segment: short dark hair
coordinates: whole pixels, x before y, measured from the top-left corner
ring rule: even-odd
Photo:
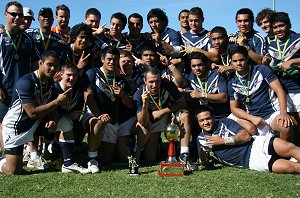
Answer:
[[[243,46],[238,46],[240,45],[233,47],[231,52],[231,56],[233,56],[235,54],[241,54],[245,57],[248,58],[248,53],[247,49]]]
[[[143,23],[143,17],[138,13],[134,13],[132,14],[128,17],[128,21],[129,23],[129,19],[132,18],[138,18],[142,21],[140,22]]]
[[[152,9],[148,12],[147,17],[148,24],[150,19],[151,18],[156,17],[160,20],[164,22],[164,27],[167,27],[168,25],[168,18],[166,14],[162,9],[158,8],[153,8],[155,9]]]
[[[237,16],[241,14],[248,14],[249,16],[250,21],[253,22],[254,22],[254,15],[251,9],[247,8],[243,8],[239,10],[238,10],[236,14],[236,17],[235,17],[237,21]]]
[[[144,45],[143,46],[140,51],[141,55],[146,51],[153,51],[155,54],[157,52],[157,48],[155,46],[152,42],[148,42]]]
[[[213,118],[214,116],[213,110],[210,106],[206,105],[200,105],[199,108],[198,107],[195,111],[195,117],[197,120],[197,115],[204,112],[208,112],[206,111],[210,112],[211,116],[212,115]]]
[[[80,33],[81,32],[85,32],[90,40],[90,42],[92,42],[94,37],[93,36],[92,32],[92,28],[89,26],[83,23],[79,23],[72,27],[71,31],[70,32],[70,42],[73,43],[76,39],[76,38]]]
[[[205,19],[204,18],[203,10],[199,7],[194,7],[190,9],[189,14],[192,15],[196,15],[200,17],[201,19]]]
[[[89,15],[95,15],[100,17],[101,20],[101,14],[99,10],[95,8],[90,8],[86,11],[85,16],[86,19]]]
[[[180,20],[180,17],[182,13],[189,13],[189,10],[188,9],[184,9],[180,11],[178,15],[178,20]]]
[[[228,36],[227,32],[225,28],[221,26],[215,26],[210,32],[210,34],[217,33],[219,33],[226,37]]]
[[[277,22],[284,22],[290,30],[292,26],[291,23],[288,13],[282,12],[277,12],[273,14],[270,20],[270,22],[272,25],[276,23]]]
[[[7,9],[11,6],[15,6],[21,9],[22,11],[23,9],[22,3],[21,5],[19,2],[15,1],[10,1],[12,2],[8,2],[5,7],[5,12],[7,12]]]
[[[150,74],[161,76],[161,72],[158,68],[154,68],[150,67],[144,72],[144,75],[143,75],[146,80],[146,78],[148,73],[152,73]]]
[[[108,46],[104,48],[102,54],[101,53],[101,58],[104,59],[107,54],[110,54],[115,55],[119,57],[120,56],[120,52],[119,52],[118,48],[117,48],[113,46]]]
[[[53,57],[58,59],[59,60],[60,60],[59,57],[58,53],[56,51],[50,50],[46,50],[42,52],[40,58],[42,61],[43,62],[45,62],[49,57]]]
[[[68,61],[61,66],[61,71],[64,72],[64,70],[68,70],[67,69],[71,70],[76,73],[78,73],[78,69],[77,66],[72,62]]]
[[[120,12],[116,12],[118,13],[115,13],[111,16],[110,21],[114,18],[115,18],[121,21],[123,25],[123,30],[125,28],[127,23],[127,19],[126,15]]]
[[[257,14],[256,19],[256,23],[259,27],[261,25],[261,21],[265,18],[269,19],[269,21],[271,17],[275,12],[275,11],[269,8],[266,8],[262,10]]]
[[[64,4],[60,4],[62,5],[58,5],[56,8],[56,17],[59,10],[61,10],[65,11],[65,12],[69,13],[70,16],[70,9],[68,8],[69,7]]]
[[[198,52],[192,52],[190,56],[190,60],[195,59],[200,59],[204,62],[207,63],[208,62],[208,58],[202,53]]]

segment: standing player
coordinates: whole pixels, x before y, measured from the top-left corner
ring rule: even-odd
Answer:
[[[178,56],[181,49],[181,38],[178,32],[168,27],[168,18],[165,12],[159,8],[155,8],[150,10],[147,15],[147,19],[148,23],[149,24],[152,31],[151,35],[152,39],[155,43],[156,46],[161,54],[175,57]]]
[[[270,22],[270,19],[275,12],[275,11],[272,10],[268,8],[265,8],[258,13],[256,17],[256,24],[268,35],[265,37],[266,45],[269,45],[271,41],[275,39],[275,37],[272,26]]]
[[[243,8],[239,10],[238,10],[236,14],[236,23],[239,30],[239,31],[236,32],[229,35],[231,41],[237,42],[240,46],[245,46],[252,61],[251,63],[261,64],[262,62],[263,55],[265,52],[265,41],[262,35],[258,32],[253,29],[254,17],[253,12],[248,8]]]
[[[53,113],[50,120],[46,122],[45,127],[52,131],[56,129],[57,121],[57,115],[53,112],[57,106],[67,101],[69,97],[70,89],[59,95],[56,99],[52,100],[53,95],[52,91],[53,85],[53,77],[60,65],[58,55],[52,51],[46,51],[41,55],[41,59],[38,61],[39,66],[38,70],[28,74],[19,79],[16,84],[12,99],[13,103],[3,120],[3,134],[5,158],[0,161],[0,171],[6,174],[20,174],[22,170],[22,161],[23,145],[28,142],[33,140],[33,136],[37,128],[43,117],[51,113]]]
[[[291,118],[287,113],[287,109],[285,93],[279,81],[272,72],[270,68],[264,65],[248,65],[247,59],[248,57],[247,49],[242,46],[237,46],[232,52],[232,64],[237,74],[228,82],[228,92],[230,99],[230,107],[231,111],[236,117],[250,121],[256,126],[257,126],[259,135],[269,135],[270,131],[273,130],[279,132],[282,139],[288,141],[292,141],[293,136],[292,127],[293,123]],[[274,91],[278,98],[280,110],[277,110],[277,105],[275,104],[275,100]],[[246,111],[241,108],[239,103],[243,103],[245,105]]]
[[[57,24],[50,30],[53,32],[55,32],[62,35],[65,39],[66,42],[69,42],[69,37],[70,29],[69,25],[70,15],[70,10],[66,5],[62,4],[56,7],[56,16]]]
[[[207,35],[208,31],[202,27],[203,21],[204,23],[204,18],[202,9],[198,7],[193,7],[189,12],[189,18],[188,18],[190,30],[182,35],[182,39],[184,44],[183,49],[184,47],[185,53],[189,54],[193,52],[199,52],[205,54],[211,62],[215,62],[218,61],[218,54],[209,51],[210,47],[209,38]]]
[[[178,16],[178,20],[181,27],[180,31],[178,32],[182,35],[190,30],[189,24],[188,21],[189,14],[189,10],[186,9],[182,9],[184,10],[181,10]]]
[[[23,22],[20,27],[20,29],[24,31],[30,27],[32,23],[32,21],[35,21],[34,17],[34,13],[33,12],[30,8],[26,7],[23,7],[23,11],[24,17]]]
[[[202,130],[198,138],[199,142],[199,147],[198,147],[202,163],[205,164],[208,160],[208,155],[220,162],[228,165],[246,168],[259,171],[267,171],[275,173],[300,173],[300,164],[288,160],[293,156],[296,160],[300,160],[300,148],[293,144],[276,137],[258,136],[251,137],[248,132],[235,122],[226,118],[216,121],[214,117],[211,109],[206,106],[202,106],[196,113],[198,123]]]
[[[15,1],[7,3],[4,14],[6,21],[6,23],[4,32],[0,33],[0,55],[0,66],[1,70],[0,77],[1,81],[0,92],[0,124],[5,115],[11,103],[12,96],[14,89],[16,81],[25,74],[29,73],[32,66],[38,59],[37,51],[34,43],[31,37],[26,33],[20,29],[20,25],[22,24],[23,20],[23,8],[21,4]],[[0,125],[0,135],[2,130],[1,123]],[[2,142],[1,140],[1,145],[3,145]]]

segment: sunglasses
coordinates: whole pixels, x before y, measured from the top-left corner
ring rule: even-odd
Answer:
[[[14,17],[20,16],[19,17],[21,18],[25,15],[22,13],[10,12],[6,12],[9,14]]]

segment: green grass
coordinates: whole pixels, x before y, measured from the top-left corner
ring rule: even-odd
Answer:
[[[300,175],[280,175],[253,171],[217,165],[216,168],[209,170],[202,169],[190,175],[182,177],[159,177],[157,173],[158,166],[143,167],[139,170],[142,174],[139,176],[129,177],[127,168],[110,170],[104,170],[100,173],[84,175],[78,174],[65,174],[58,172],[46,172],[28,171],[27,174],[19,176],[6,176],[0,173],[0,197],[108,197],[190,197],[285,197],[300,197]]]

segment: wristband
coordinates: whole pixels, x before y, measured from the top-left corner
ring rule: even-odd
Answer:
[[[227,145],[234,145],[235,143],[234,139],[231,135],[231,137],[224,137],[224,144]]]
[[[171,70],[171,71],[175,69],[175,65],[172,64],[167,67]]]

